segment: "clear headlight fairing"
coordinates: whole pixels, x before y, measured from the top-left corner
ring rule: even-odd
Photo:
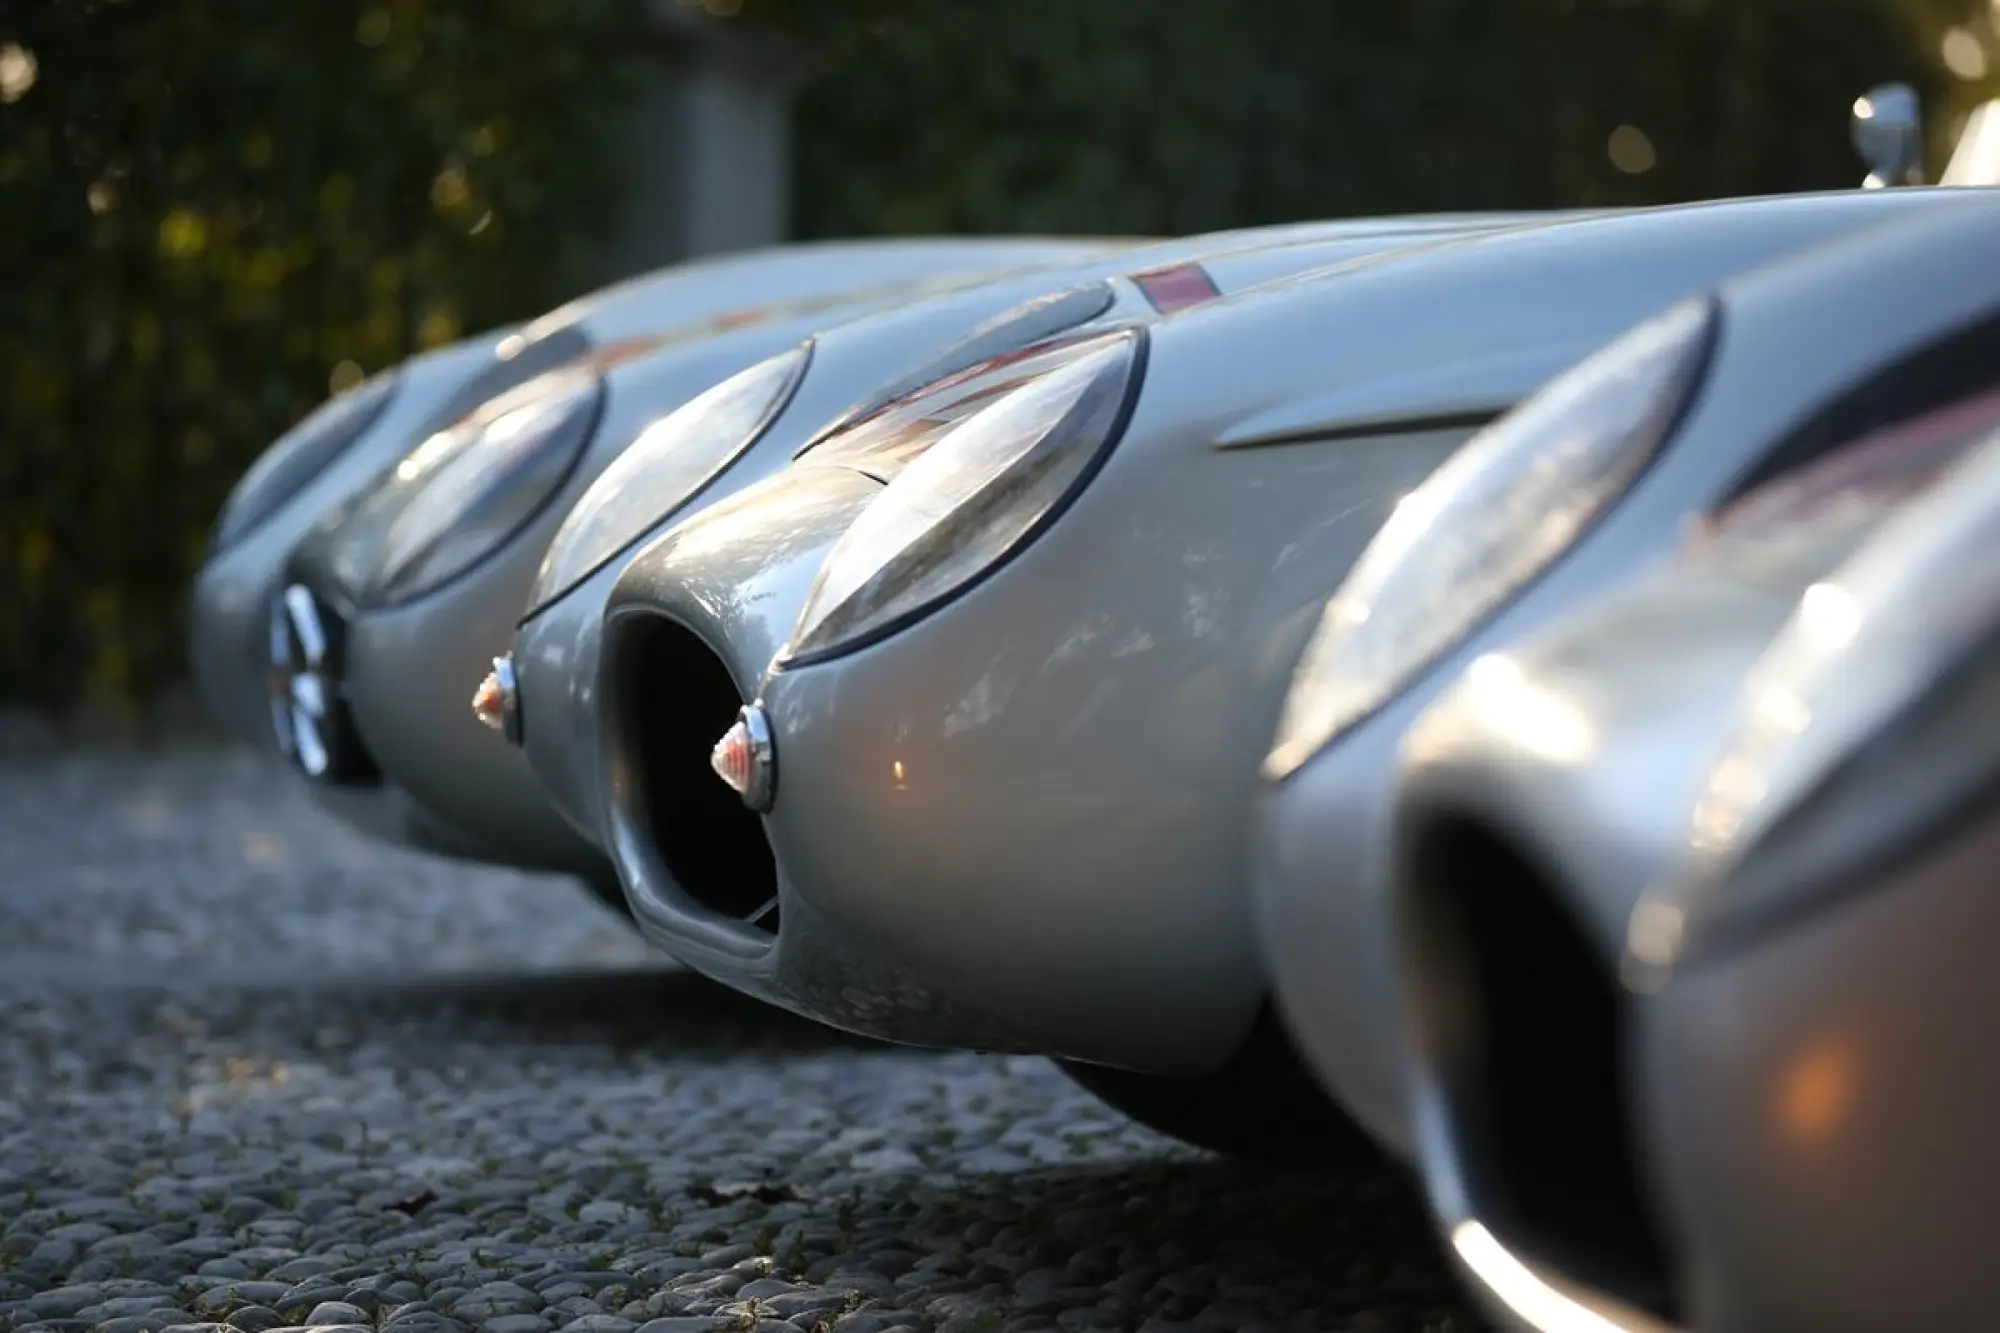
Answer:
[[[1794,591],[1814,575],[1833,569],[1860,548],[1904,503],[1930,489],[1941,475],[2000,424],[2000,387],[1974,394],[1838,445],[1818,459],[1791,467],[1701,519],[1684,543],[1684,557],[1721,560],[1739,583],[1764,583]]]
[[[1699,381],[1717,324],[1716,304],[1705,296],[1679,304],[1577,364],[1472,439],[1402,500],[1329,602],[1297,666],[1264,771],[1267,780],[1283,779],[1336,737],[1394,697],[1408,682],[1459,644],[1562,556],[1637,481],[1677,424]]]
[[[843,414],[817,436],[814,444],[862,423],[933,384],[1004,357],[1016,349],[1041,344],[1103,315],[1115,303],[1116,293],[1109,281],[1098,281],[1054,292],[1025,302],[1001,312]]]
[[[551,500],[579,461],[602,404],[603,380],[594,370],[576,365],[544,374],[494,399],[452,427],[435,434],[409,453],[353,512],[339,516],[328,564],[338,588],[358,603],[377,606],[409,601],[464,572],[528,523]]]
[[[810,361],[810,342],[766,359],[725,380],[651,423],[598,477],[571,508],[545,556],[525,614],[531,615],[566,592],[687,502],[759,440],[792,396]]]
[[[1013,348],[926,385],[882,409],[872,411],[832,436],[822,436],[797,457],[817,465],[840,465],[864,472],[886,483],[958,423],[1004,395],[1070,360],[1078,344],[1102,333],[1053,338],[1045,342]]]
[[[815,581],[781,664],[788,667],[826,659],[882,638],[984,577],[1029,543],[1087,482],[1116,438],[1141,374],[1143,334],[1129,330],[1073,343],[1052,368],[967,415],[897,474],[834,546]]]
[[[1712,766],[1692,814],[1685,860],[1634,911],[1629,947],[1636,981],[1670,968],[1698,936],[1705,945],[1857,876],[1966,797],[1980,795],[2000,773],[2000,436],[1993,436],[1924,497],[1910,504],[1835,573],[1805,590],[1791,620],[1750,675],[1736,724]]]
[[[400,374],[389,370],[327,400],[284,434],[251,466],[231,492],[218,519],[210,550],[215,555],[230,547],[296,495],[381,418],[396,393]]]

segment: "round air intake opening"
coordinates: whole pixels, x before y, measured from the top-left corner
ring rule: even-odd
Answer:
[[[1625,1092],[1621,994],[1610,967],[1563,900],[1558,884],[1505,837],[1472,820],[1450,820],[1424,827],[1411,842],[1406,901],[1407,956],[1418,1059],[1440,1098],[1447,1143],[1473,1214],[1508,1247],[1608,1296],[1671,1321],[1678,1316],[1673,1266],[1642,1182]]]
[[[649,615],[626,620],[606,647],[613,660],[606,707],[613,710],[614,743],[623,750],[634,789],[625,804],[641,836],[651,841],[662,865],[680,891],[702,909],[775,932],[778,923],[776,863],[761,820],[710,768],[713,745],[734,724],[743,700],[722,660],[690,630],[664,617]]]

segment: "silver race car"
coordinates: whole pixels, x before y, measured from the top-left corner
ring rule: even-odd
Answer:
[[[958,423],[883,487],[860,458],[841,468],[798,466],[676,527],[630,563],[610,601],[598,681],[609,846],[642,926],[674,955],[726,983],[838,1025],[902,1041],[1051,1053],[1138,1118],[1222,1147],[1328,1133],[1316,1092],[1277,1069],[1244,877],[1256,765],[1314,611],[1396,502],[1474,432],[1648,310],[1733,273],[1846,232],[1978,203],[1968,192],[1903,191],[1740,201],[1502,230],[1260,289],[1072,344],[1036,377]],[[746,803],[733,811],[709,764]]]
[[[1628,582],[1671,550],[1689,523],[1769,480],[1893,420],[1985,384],[1989,365],[1952,356],[1950,336],[2000,301],[2000,275],[1975,260],[2000,232],[2000,196],[1971,190],[1929,193],[1938,210],[1746,275],[1656,317],[1556,381],[1405,498],[1324,609],[1296,671],[1268,757],[1255,876],[1264,952],[1290,1026],[1344,1102],[1381,1140],[1407,1153],[1415,1147],[1396,1012],[1386,828],[1397,756],[1411,721],[1474,661]],[[1897,368],[1941,339],[1944,349],[1928,377]]]
[[[204,704],[235,739],[268,749],[278,742],[267,696],[269,607],[283,563],[301,536],[425,439],[490,399],[589,351],[781,301],[799,300],[958,271],[1051,261],[1103,248],[1107,241],[1030,238],[915,238],[797,245],[684,264],[624,282],[563,306],[532,323],[493,331],[411,359],[328,401],[274,443],[235,486],[217,520],[191,599],[191,658]]]
[[[1656,1202],[1645,1193],[1622,1088],[1616,969],[1635,901],[1684,845],[1690,808],[1746,675],[1805,592],[2000,422],[2000,373],[1990,388],[1878,433],[1770,482],[1705,524],[1665,566],[1504,650],[1480,657],[1408,733],[1391,868],[1400,932],[1404,1021],[1422,1164],[1443,1233],[1477,1289],[1504,1319],[1555,1298],[1639,1330],[1673,1313],[1691,1278],[1665,1257]]]
[[[1280,276],[1484,229],[1549,220],[1560,215],[1394,218],[1224,233],[1153,246],[1102,260],[1025,274],[831,327],[657,421],[577,501],[547,551],[511,654],[496,664],[477,706],[484,719],[521,744],[555,807],[582,836],[596,842],[602,827],[595,705],[599,634],[606,598],[629,553],[702,507],[717,505],[800,456],[817,463],[868,458],[864,471],[883,481],[957,420],[1061,358],[1061,348],[1097,331],[1138,324]]]

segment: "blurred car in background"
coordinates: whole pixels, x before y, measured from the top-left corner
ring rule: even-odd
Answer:
[[[1894,191],[1729,202],[1501,230],[1286,281],[1071,344],[1033,379],[958,423],[887,482],[801,466],[675,527],[627,566],[607,612],[599,682],[608,844],[642,927],[672,954],[728,984],[840,1026],[898,1041],[1049,1053],[1136,1117],[1211,1146],[1279,1148],[1288,1107],[1296,1137],[1327,1135],[1319,1092],[1260,1055],[1274,1050],[1244,877],[1255,769],[1313,612],[1398,499],[1483,425],[1649,310],[1725,276],[1830,237],[1914,214],[1971,205],[1964,192]],[[712,759],[749,807],[731,814],[708,769]],[[736,726],[697,735],[694,711]]]
[[[521,745],[556,810],[584,837],[598,842],[602,827],[595,704],[600,631],[606,599],[629,553],[702,507],[718,505],[794,459],[848,467],[881,482],[914,458],[954,422],[1048,366],[1065,346],[1096,331],[1143,322],[1281,276],[1493,227],[1551,220],[1563,215],[1520,215],[1367,219],[1206,235],[994,281],[978,288],[934,297],[833,327],[722,385],[650,427],[574,505],[548,550],[511,654],[497,663],[485,695],[485,718]],[[787,628],[798,599],[782,612]]]
[[[1737,502],[1660,570],[1507,649],[1478,659],[1409,732],[1397,820],[1394,879],[1419,1152],[1443,1234],[1489,1305],[1519,1304],[1521,1273],[1598,1315],[1637,1329],[1677,1312],[1701,1282],[1668,1255],[1658,1203],[1647,1187],[1621,1074],[1616,967],[1636,899],[1673,862],[1687,837],[1688,813],[1749,671],[1804,594],[2000,422],[2000,388],[1992,388],[1856,443]],[[1736,1195],[1736,1207],[1760,1210],[1766,1201]]]
[[[2000,278],[1966,272],[2000,225],[2000,198],[1986,191],[1888,191],[1854,198],[1924,204],[1897,223],[1741,276],[1648,322],[1539,393],[1408,496],[1325,606],[1297,667],[1268,758],[1255,877],[1264,950],[1290,1026],[1346,1105],[1381,1139],[1407,1153],[1416,1148],[1397,1005],[1388,827],[1395,769],[1410,723],[1472,663],[1635,578],[1674,547],[1691,522],[1874,431],[1987,386],[1994,372],[1986,353],[1965,354],[1955,339],[1991,314]]]
[[[1399,1064],[1381,1097],[1408,1120],[1383,1136],[1417,1156],[1449,1247],[1506,1326],[1665,1327],[1690,1279],[1667,1265],[1656,1213],[1641,1185],[1620,1087],[1614,976],[1632,905],[1683,841],[1691,797],[1742,678],[1802,592],[2000,421],[2000,377],[1992,369],[1999,307],[1949,295],[1968,240],[2000,229],[2000,212],[1909,222],[1804,256],[1724,287],[1727,337],[1706,380],[1711,399],[1663,447],[1735,458],[1727,469],[1750,484],[1668,526],[1682,537],[1677,551],[1513,636],[1479,634],[1483,648],[1399,738],[1401,772],[1372,857],[1351,814],[1312,803],[1315,788],[1280,789],[1270,803],[1290,833],[1328,822],[1349,836],[1300,858],[1266,926],[1324,932],[1285,951],[1276,974],[1286,1019],[1345,1100],[1372,1041],[1391,1047]],[[1372,1015],[1325,1008],[1330,987],[1301,973],[1315,948],[1321,969],[1358,966],[1356,941],[1336,930],[1386,933],[1389,1009]],[[1857,334],[1827,316],[1906,291],[1901,315]],[[1373,887],[1354,863],[1387,880],[1375,899],[1308,918],[1305,895]],[[1767,447],[1740,447],[1755,428]],[[1781,375],[1775,363],[1811,362]]]
[[[1989,1223],[2000,1186],[1990,1146],[1997,1095],[1991,1016],[2000,724],[2000,434],[1835,573],[1806,590],[1785,630],[1736,696],[1737,712],[1694,800],[1681,855],[1632,916],[1626,961],[1633,1105],[1648,1168],[1684,1271],[1686,1319],[1713,1333],[1775,1328],[1937,1330],[1977,1327],[1990,1318]]]
[[[219,515],[191,596],[191,657],[205,706],[235,739],[268,749],[279,743],[267,695],[269,608],[283,562],[299,539],[417,445],[486,401],[586,353],[781,301],[800,300],[970,269],[1001,267],[1088,253],[1112,241],[1030,238],[924,238],[804,244],[688,263],[623,282],[566,305],[526,325],[495,330],[413,358],[330,399],[268,448],[233,489]]]

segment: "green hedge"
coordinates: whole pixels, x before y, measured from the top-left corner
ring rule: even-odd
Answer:
[[[209,526],[228,488],[271,439],[339,384],[477,328],[539,312],[585,286],[603,229],[602,200],[617,198],[611,131],[620,112],[624,8],[614,0],[135,0],[120,4],[21,0],[0,13],[0,310],[0,698],[52,703],[121,694],[181,672],[185,593]]]
[[[629,0],[17,0],[0,11],[0,696],[57,703],[178,675],[186,584],[222,495],[263,446],[335,384],[471,329],[541,310],[581,288],[615,213],[619,106],[640,71]],[[1854,184],[1862,171],[1846,139],[1846,110],[1857,92],[1887,77],[1911,79],[1934,108],[1969,101],[1976,83],[1945,75],[1939,44],[1952,23],[1987,22],[1984,0],[700,0],[711,17],[786,29],[821,61],[797,114],[800,234],[1006,230],[1158,233],[1387,210],[1632,203]]]
[[[747,0],[745,15],[809,34],[827,63],[800,110],[800,224],[808,234],[1014,228],[1178,233],[1240,224],[1398,210],[1633,204],[1854,185],[1864,172],[1848,141],[1847,110],[1864,89],[1893,77],[1915,83],[1933,108],[1967,100],[1974,88],[1948,80],[1938,52],[1950,25],[1970,21],[1989,39],[1987,0],[877,0],[865,6],[810,0]]]

